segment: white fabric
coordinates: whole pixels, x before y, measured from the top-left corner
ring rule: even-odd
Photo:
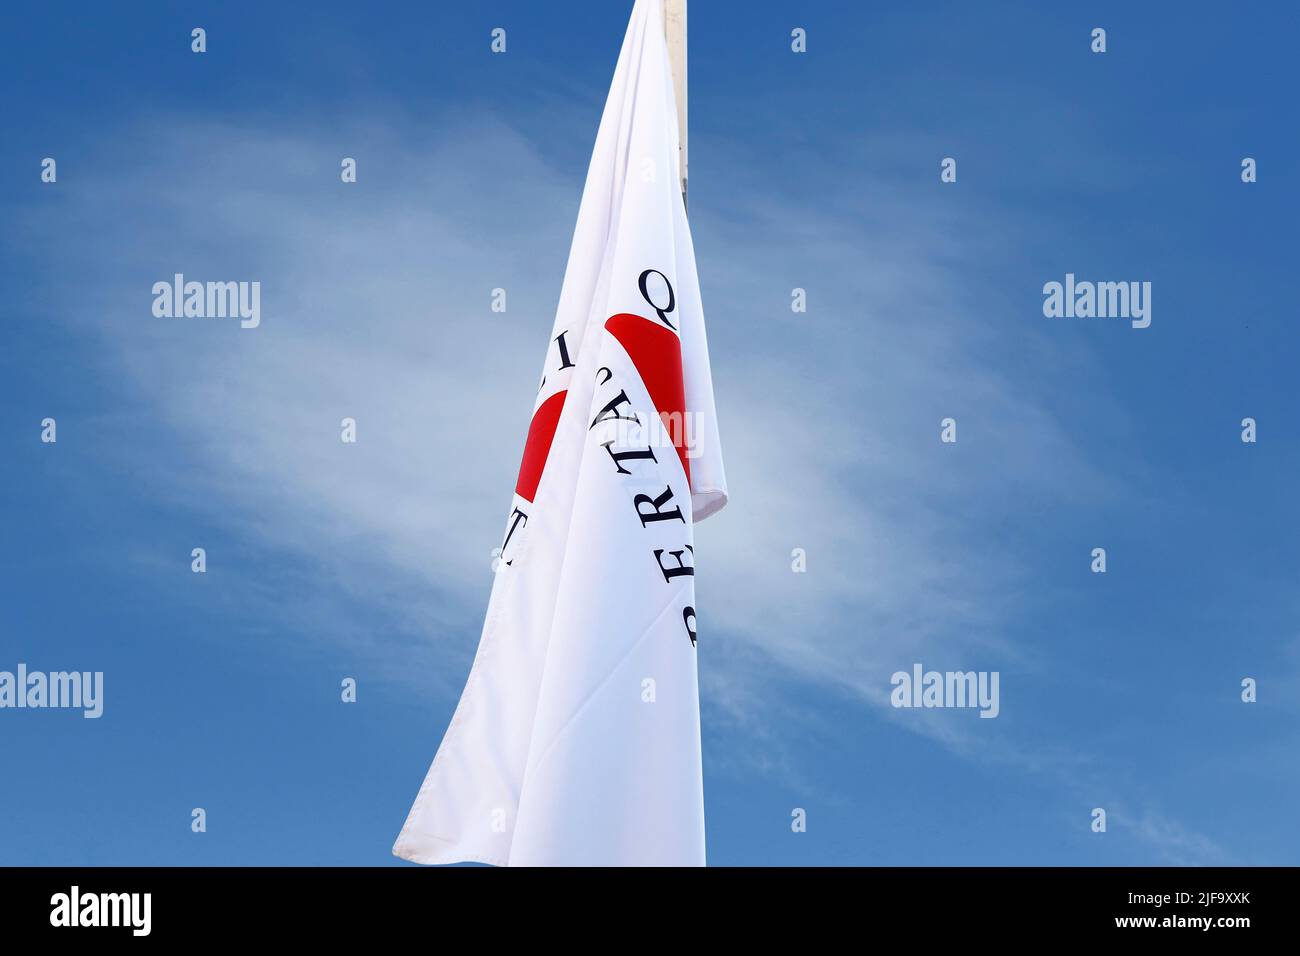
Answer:
[[[696,656],[693,637],[694,576],[673,571],[692,564],[693,523],[724,506],[726,491],[693,248],[677,176],[678,133],[660,0],[636,0],[591,159],[535,413],[561,392],[563,405],[533,500],[516,492],[479,648],[459,705],[393,850],[397,856],[421,863],[475,861],[504,865],[704,865],[705,847]],[[690,484],[676,448],[653,440],[658,411],[639,369],[659,369],[649,380],[665,381],[662,345],[681,355]],[[615,420],[592,424],[621,391],[628,398],[613,413],[638,418],[641,428]],[[657,315],[669,300],[665,277],[674,291],[673,310]],[[644,274],[652,303],[639,288]],[[625,451],[643,455],[614,460]]]

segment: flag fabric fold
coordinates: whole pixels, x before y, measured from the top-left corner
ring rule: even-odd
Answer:
[[[678,129],[660,0],[636,0],[592,154],[542,379],[525,445],[479,648],[458,707],[392,851],[419,863],[483,862],[501,865],[704,865],[705,859],[696,644],[694,523],[721,509],[727,498],[694,253],[677,175]]]

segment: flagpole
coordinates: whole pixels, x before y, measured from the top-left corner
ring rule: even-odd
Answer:
[[[688,162],[687,143],[688,126],[687,117],[687,19],[686,0],[664,0],[664,26],[674,87],[679,129],[679,178],[684,204],[687,197]]]

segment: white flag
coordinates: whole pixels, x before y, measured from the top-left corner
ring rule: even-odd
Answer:
[[[421,864],[477,861],[503,865],[704,865],[705,849],[696,652],[693,524],[724,506],[726,493],[694,254],[678,178],[678,129],[660,0],[636,0],[593,151],[555,322],[478,651],[458,707],[398,839],[393,853]]]

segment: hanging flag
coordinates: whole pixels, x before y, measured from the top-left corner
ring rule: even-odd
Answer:
[[[636,0],[593,151],[540,388],[528,432],[479,648],[458,707],[393,850],[397,856],[424,864],[476,861],[501,865],[704,865],[705,848],[696,652],[694,523],[722,508],[727,498],[693,248],[677,173],[678,127],[660,0]]]

